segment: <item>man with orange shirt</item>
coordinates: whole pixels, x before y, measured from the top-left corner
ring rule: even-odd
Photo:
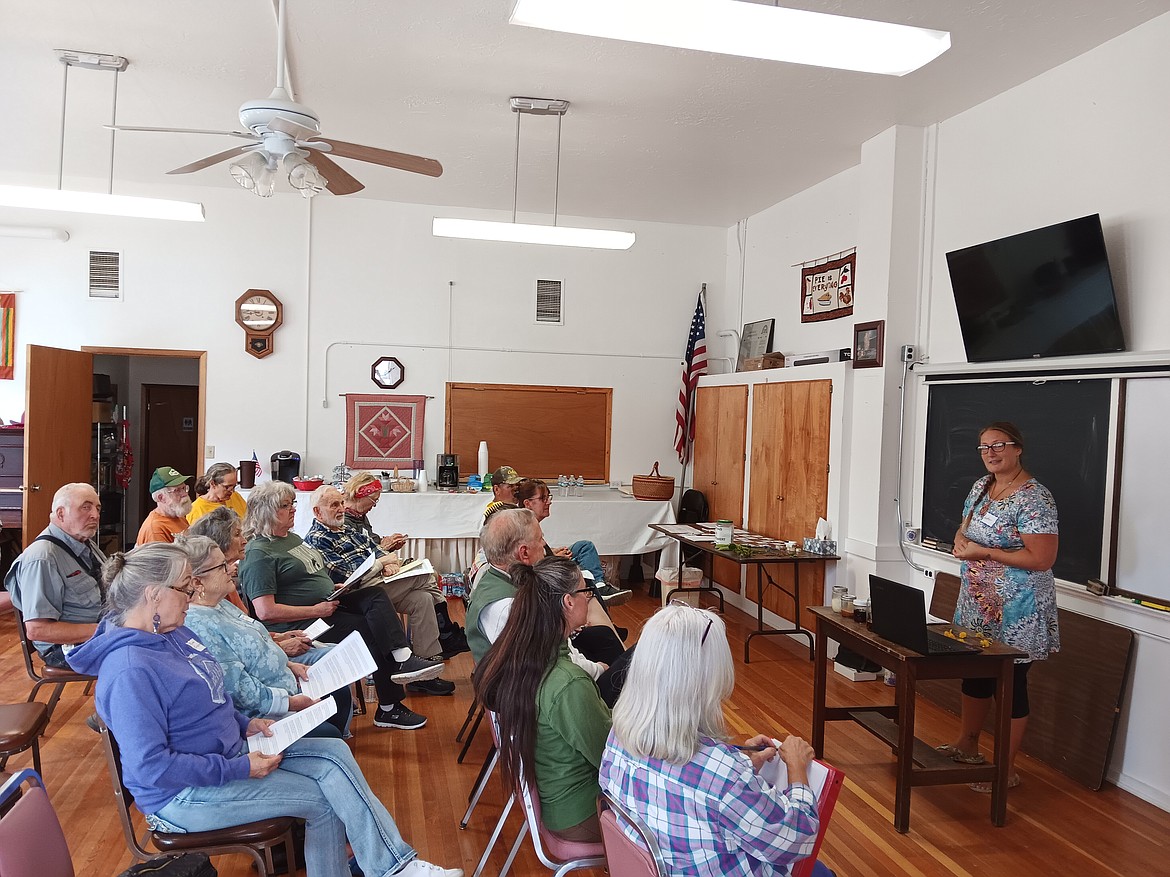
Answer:
[[[150,493],[157,506],[145,519],[138,533],[136,545],[140,546],[152,542],[173,542],[176,535],[187,530],[189,525],[186,515],[191,511],[192,502],[187,484],[190,476],[183,475],[170,466],[163,466],[155,470],[150,481]]]

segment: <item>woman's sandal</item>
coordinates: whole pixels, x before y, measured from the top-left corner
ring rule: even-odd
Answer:
[[[985,764],[985,759],[983,755],[977,752],[971,755],[966,754],[960,749],[950,744],[943,744],[935,748],[937,752],[947,755],[954,761],[958,763],[977,765]]]
[[[988,794],[992,792],[992,782],[980,782],[969,784],[969,788],[974,791],[979,793]],[[1014,773],[1008,778],[1007,785],[1008,789],[1017,788],[1021,783],[1021,778],[1018,773]]]

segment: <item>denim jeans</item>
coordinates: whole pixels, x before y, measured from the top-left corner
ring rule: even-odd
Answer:
[[[604,583],[604,570],[594,543],[588,540],[574,542],[570,548],[572,559],[581,569],[589,572],[593,575],[595,584],[600,585]]]
[[[396,873],[417,856],[415,851],[403,840],[390,814],[371,790],[345,743],[335,739],[303,738],[286,749],[280,767],[264,778],[233,781],[221,786],[185,788],[151,818],[152,828],[190,832],[206,831],[279,816],[290,816],[306,819],[306,869],[309,877],[350,877],[345,848],[347,837],[361,870],[369,877],[382,877]]]

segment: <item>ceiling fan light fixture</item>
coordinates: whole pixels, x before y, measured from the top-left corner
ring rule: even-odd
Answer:
[[[304,198],[312,198],[326,189],[328,182],[324,176],[320,173],[317,167],[302,156],[291,152],[284,160],[284,167],[288,174],[288,180],[290,185],[299,191]]]
[[[922,67],[950,48],[950,32],[732,0],[529,0],[516,0],[509,22],[514,24],[574,34],[862,72],[901,76]]]
[[[631,232],[566,226],[539,225],[510,222],[434,217],[432,231],[434,236],[478,240],[536,244],[614,250],[627,250],[635,243],[635,233]]]
[[[138,218],[176,220],[181,221],[204,221],[205,216],[203,205],[197,202],[186,202],[143,197],[31,187],[0,185],[0,207],[13,207]]]

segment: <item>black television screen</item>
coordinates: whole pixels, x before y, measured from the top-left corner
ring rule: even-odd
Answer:
[[[950,252],[946,256],[968,362],[981,362],[1124,351],[1124,343],[1099,215],[1095,214]]]

